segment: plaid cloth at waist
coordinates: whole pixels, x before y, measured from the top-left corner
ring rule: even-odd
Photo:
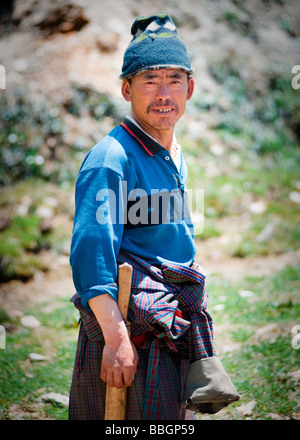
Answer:
[[[160,346],[167,348],[192,361],[215,354],[213,344],[213,328],[211,316],[206,309],[207,301],[207,295],[205,291],[205,277],[194,268],[176,264],[163,264],[159,267],[150,264],[138,257],[121,251],[118,258],[118,265],[126,262],[132,265],[133,270],[131,294],[128,317],[132,323],[131,334],[134,343],[141,348],[149,348],[154,338],[160,339]],[[99,340],[103,338],[101,329],[93,313],[81,305],[80,296],[76,293],[71,300],[79,310],[84,327],[88,337],[94,340]]]
[[[149,362],[144,397],[145,405],[144,418],[152,418],[159,387],[157,376],[160,349],[166,349],[176,353],[183,358],[187,358],[192,362],[196,360],[214,355],[212,319],[206,309],[207,301],[207,295],[205,291],[205,277],[198,271],[192,268],[178,264],[163,264],[159,267],[150,264],[138,257],[121,251],[118,257],[118,265],[126,262],[132,265],[133,271],[130,303],[129,307],[128,318],[132,323],[131,328],[131,337],[134,343],[140,348],[150,350]],[[88,337],[95,341],[103,339],[102,331],[93,313],[81,305],[80,295],[75,294],[71,300],[80,312],[81,320]]]
[[[132,323],[132,338],[137,345],[148,349],[153,337],[162,340],[160,345],[166,347],[182,356],[187,357],[192,361],[214,355],[212,319],[206,309],[207,303],[207,295],[205,289],[205,276],[191,267],[176,264],[164,263],[159,267],[151,265],[138,257],[121,251],[118,260],[119,265],[126,262],[132,265],[133,269],[131,297],[128,316]]]

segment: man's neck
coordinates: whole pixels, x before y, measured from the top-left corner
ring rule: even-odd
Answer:
[[[163,147],[170,152],[172,147],[174,133],[174,129],[173,128],[161,130],[157,129],[153,129],[152,127],[148,126],[135,118],[132,114],[131,117],[136,124],[147,134],[155,140]]]

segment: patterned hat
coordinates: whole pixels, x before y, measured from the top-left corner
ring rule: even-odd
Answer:
[[[130,78],[144,71],[157,69],[170,68],[182,70],[192,74],[193,72],[186,48],[180,36],[178,35],[176,27],[170,16],[164,13],[160,13],[149,17],[143,16],[136,19],[133,24],[131,30],[133,37],[125,52],[124,57],[121,78],[123,79]]]

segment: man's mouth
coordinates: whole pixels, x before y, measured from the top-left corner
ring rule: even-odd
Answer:
[[[174,109],[172,108],[155,108],[153,109],[155,112],[162,113],[169,113]]]
[[[160,115],[168,115],[178,110],[177,108],[177,104],[173,102],[165,102],[164,104],[154,103],[150,104],[147,110],[148,113],[152,111]]]

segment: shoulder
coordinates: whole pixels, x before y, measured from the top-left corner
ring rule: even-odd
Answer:
[[[82,172],[103,167],[111,169],[118,173],[122,173],[123,168],[127,165],[128,161],[128,156],[124,144],[122,136],[122,130],[118,125],[106,136],[102,140],[92,147],[90,151],[87,154],[80,168],[80,172]]]

